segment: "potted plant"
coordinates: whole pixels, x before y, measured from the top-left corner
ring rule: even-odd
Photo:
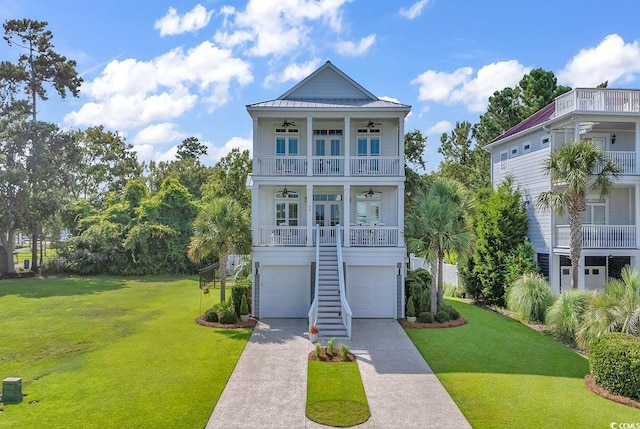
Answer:
[[[407,320],[410,322],[415,322],[416,320],[416,314],[414,301],[413,296],[410,296],[406,307],[406,312]]]
[[[241,320],[246,322],[249,318],[249,314],[248,316],[249,311],[248,306],[247,299],[245,294],[243,294],[241,300],[240,308]]]
[[[318,340],[319,331],[318,330],[315,324],[309,328],[309,338],[312,343],[316,343]]]

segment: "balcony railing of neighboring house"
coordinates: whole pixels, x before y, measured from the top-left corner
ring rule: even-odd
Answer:
[[[345,174],[344,165],[344,157],[336,156],[320,156],[316,157],[313,157],[313,176],[342,176]]]
[[[582,225],[582,232],[583,236],[582,245],[583,248],[628,248],[633,249],[637,248],[636,237],[636,225]],[[570,243],[569,236],[569,225],[558,225],[556,228],[556,237],[557,247],[568,248]]]
[[[555,113],[556,117],[560,116],[564,114],[576,111],[608,112],[617,113],[640,113],[640,91],[636,90],[620,90],[597,88],[599,89],[589,89],[577,88],[558,97],[555,101]]]
[[[281,156],[279,157],[258,157],[257,174],[264,176],[307,176],[307,156]]]
[[[350,173],[354,176],[395,176],[399,175],[400,169],[400,159],[396,157],[366,156],[360,156],[350,159]]]
[[[259,236],[257,245],[262,246],[306,246],[306,241],[307,235],[306,230],[306,226],[259,226]]]
[[[605,159],[614,161],[620,166],[621,170],[620,174],[636,174],[636,153],[632,151],[605,151],[604,153]],[[600,172],[602,168],[601,164],[595,168],[594,173]]]
[[[350,246],[353,247],[396,247],[398,243],[399,228],[396,226],[383,226],[379,225],[375,226],[354,226],[349,226]]]

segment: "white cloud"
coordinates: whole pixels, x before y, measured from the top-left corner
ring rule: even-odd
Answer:
[[[350,41],[338,42],[336,45],[336,53],[346,56],[359,56],[364,54],[368,51],[375,41],[377,35],[371,34],[365,37],[364,37],[357,42]]]
[[[166,15],[155,22],[154,28],[160,30],[160,36],[175,35],[187,32],[194,32],[207,26],[213,14],[213,10],[209,11],[199,3],[191,11],[187,12],[182,16],[178,15],[177,10],[170,7]]]
[[[487,64],[479,69],[474,78],[473,75],[474,70],[470,67],[460,68],[451,73],[429,70],[421,74],[410,82],[419,85],[419,99],[423,101],[432,101],[445,104],[463,103],[470,112],[481,112],[485,110],[490,96],[496,91],[517,84],[525,73],[529,72],[530,68],[522,65],[515,60]]]
[[[436,135],[439,137],[442,133],[446,133],[453,129],[451,122],[444,120],[442,120],[427,129],[426,132],[427,135]]]
[[[424,7],[428,4],[429,0],[419,0],[407,9],[402,7],[399,11],[399,14],[407,19],[412,20],[418,17],[421,13]]]
[[[76,111],[66,114],[64,122],[73,126],[101,124],[114,129],[125,129],[144,125],[158,121],[166,121],[180,116],[194,107],[199,100],[208,104],[212,109],[229,102],[231,85],[235,80],[241,87],[253,81],[249,63],[233,57],[230,50],[217,47],[208,40],[186,51],[181,46],[148,61],[140,61],[135,59],[117,60],[111,61],[99,76],[90,82],[83,83],[82,94],[92,99]]]
[[[248,150],[251,157],[252,151],[252,138],[233,137],[228,141],[221,147],[215,146],[211,144],[207,144],[208,150],[208,159],[215,163],[228,154],[232,149],[237,148],[241,151]]]
[[[148,144],[155,145],[159,145],[178,140],[186,137],[186,134],[179,131],[177,124],[170,122],[164,122],[148,126],[140,131],[133,137],[133,143],[137,145]]]
[[[626,83],[633,81],[640,72],[640,43],[637,39],[631,43],[626,43],[618,34],[612,34],[607,36],[595,47],[582,49],[579,53],[572,58],[558,74],[559,81],[574,87],[592,87],[608,80],[609,84],[622,82]]]
[[[294,63],[287,65],[281,74],[271,74],[265,78],[264,86],[267,87],[273,82],[282,83],[289,81],[294,81],[296,82],[301,80],[309,75],[318,68],[321,62],[320,58],[315,58],[307,62],[300,64]]]
[[[318,21],[317,28],[323,30],[327,28],[337,33],[342,30],[342,6],[353,0],[283,0],[277,1],[249,0],[244,10],[238,11],[231,7],[223,8],[223,14],[225,18],[224,30],[218,31],[214,36],[214,40],[222,46],[230,48],[245,44],[249,45],[248,54],[261,57],[270,55],[283,56],[288,53],[297,50],[302,46],[309,47],[311,43],[309,34],[316,29],[314,25]]]
[[[397,99],[392,97],[386,96],[380,96],[379,99],[396,103],[400,104],[400,101]]]

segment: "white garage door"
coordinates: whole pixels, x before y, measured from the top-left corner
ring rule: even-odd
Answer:
[[[299,267],[285,266],[262,266],[260,270],[261,279],[260,302],[260,318],[306,318],[310,307],[310,268],[303,266]]]
[[[396,290],[396,270],[392,267],[356,266],[351,266],[348,268],[347,291],[347,298],[353,313],[353,317],[360,318],[395,318]]]

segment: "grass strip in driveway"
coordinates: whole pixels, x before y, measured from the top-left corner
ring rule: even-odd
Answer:
[[[612,424],[629,423],[640,424],[640,410],[609,401],[589,391],[584,385],[584,376],[589,373],[588,360],[555,340],[512,319],[475,306],[456,301],[449,301],[467,320],[467,324],[461,327],[442,329],[416,329],[406,330],[409,336],[470,423],[475,428],[566,428],[573,427],[610,428]]]
[[[311,420],[325,425],[337,427],[349,427],[365,422],[371,415],[359,370],[356,362],[331,362],[309,361],[308,366],[306,415]]]
[[[197,325],[194,320],[200,311],[200,292],[196,278],[137,278],[101,277],[0,280],[0,333],[0,378],[14,376],[23,378],[23,391],[28,395],[20,405],[5,405],[0,417],[0,428],[196,428],[205,426],[250,336],[251,329],[230,330],[209,328]],[[217,302],[215,290],[209,298],[203,298],[203,310]]]

